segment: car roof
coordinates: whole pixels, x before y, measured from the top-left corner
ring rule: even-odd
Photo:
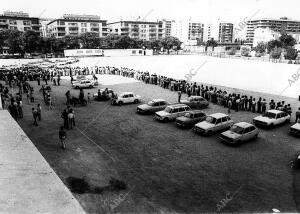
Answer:
[[[275,113],[273,114],[283,113],[283,111],[277,110],[269,110],[266,112]]]
[[[199,113],[204,113],[205,114],[203,111],[199,110],[190,110],[192,111],[188,111],[188,113],[194,113],[192,114]]]
[[[131,94],[135,94],[132,92],[124,92],[120,93],[120,95]]]
[[[224,117],[227,117],[228,115],[221,113],[215,113],[210,115],[208,115],[217,119]]]
[[[247,128],[253,126],[252,124],[245,122],[241,122],[234,124],[235,125],[243,128]]]
[[[154,99],[151,101],[156,102],[162,102],[166,100],[162,99]]]
[[[172,104],[167,107],[189,107],[185,104]]]
[[[189,98],[204,98],[201,96],[192,96]]]

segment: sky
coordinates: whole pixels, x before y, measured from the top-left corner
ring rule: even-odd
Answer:
[[[252,17],[257,18],[267,17],[270,18],[279,18],[285,16],[292,19],[300,20],[300,14],[298,11],[300,7],[300,0],[287,0],[283,1],[275,0],[171,0],[95,0],[86,0],[82,1],[70,0],[6,0],[1,3],[1,13],[6,10],[27,12],[31,17],[54,18],[58,18],[65,14],[80,14],[99,15],[102,19],[110,21],[116,21],[122,19],[136,20],[140,17],[148,21],[153,21],[164,18],[172,20],[186,20],[190,19],[196,21],[204,23],[229,22],[237,24]]]

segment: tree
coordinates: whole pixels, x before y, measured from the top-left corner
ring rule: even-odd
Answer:
[[[242,46],[241,49],[241,54],[242,56],[246,56],[246,57],[250,56],[250,54],[251,48],[248,46]]]
[[[7,30],[7,37],[5,41],[4,42],[4,46],[8,47],[9,48],[8,52],[11,54],[19,53],[19,54],[23,55],[24,53],[24,47],[22,37],[22,32],[21,32],[17,30]]]
[[[264,54],[265,53],[267,48],[267,44],[263,42],[259,42],[255,48],[254,48],[256,52],[260,54]]]
[[[94,32],[88,32],[81,34],[79,37],[79,42],[82,46],[82,48],[90,49],[95,48],[99,48],[101,46],[100,41],[99,34]]]
[[[288,47],[286,48],[285,59],[291,60],[295,60],[296,59],[298,54],[297,55],[297,50],[292,47]]]
[[[283,44],[282,45],[281,47],[285,48],[289,47],[293,47],[296,43],[296,41],[291,35],[283,34],[279,37],[279,41]]]
[[[31,30],[27,30],[29,31],[24,32],[22,38],[24,46],[24,51],[28,53],[32,53],[37,50],[38,50],[39,46],[40,40],[41,39],[39,33],[36,32]]]
[[[116,41],[115,46],[118,48],[124,49],[133,48],[135,47],[135,40],[131,38],[128,36],[120,36],[122,37],[118,37],[120,38]]]
[[[68,35],[64,37],[63,38],[63,39],[59,41],[56,41],[55,39],[55,43],[59,43],[60,45],[58,46],[62,46],[63,44],[61,43],[64,43],[65,48],[68,49],[79,49],[80,47],[80,43],[79,38],[78,36],[74,36]]]
[[[161,42],[161,46],[165,49],[166,49],[168,54],[170,53],[170,49],[173,49],[171,48],[176,47],[176,49],[180,49],[181,43],[182,43],[178,38],[174,37],[166,37],[162,39],[161,38],[160,44]]]
[[[282,49],[281,48],[275,47],[270,53],[271,58],[274,59],[280,59],[282,51]]]
[[[235,55],[236,53],[236,48],[232,48],[228,51],[228,55]]]
[[[282,42],[278,40],[272,40],[268,42],[267,45],[267,50],[269,54],[274,48],[281,48],[282,46]]]
[[[215,38],[212,38],[206,42],[206,47],[212,47],[213,52],[215,50],[213,49],[217,46],[218,46],[217,40],[216,42],[214,39]]]

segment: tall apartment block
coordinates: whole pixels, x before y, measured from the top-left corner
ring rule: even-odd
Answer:
[[[255,30],[258,29],[268,29],[276,33],[280,33],[281,34],[285,33],[291,35],[299,42],[300,38],[300,21],[292,20],[285,17],[282,17],[284,18],[276,19],[269,18],[250,20],[252,21],[248,21],[247,26],[246,42],[245,44],[252,46],[253,46],[254,39],[255,35]]]
[[[181,20],[182,21],[177,21],[172,23],[171,35],[178,38],[180,40],[186,45],[197,45],[197,43],[202,42],[203,42],[204,26],[204,24],[197,22]]]
[[[155,40],[160,39],[165,37],[165,34],[162,21],[153,22],[143,21],[117,21],[119,22],[114,22],[106,24],[109,26],[111,34],[120,35],[126,35],[133,39],[150,40]]]
[[[107,36],[108,33],[107,22],[106,20],[101,20],[99,16],[95,15],[81,15],[65,14],[62,18],[53,20],[47,24],[47,36],[52,36],[58,38],[65,37],[63,36],[70,35],[80,35],[81,33],[92,32],[96,33],[101,37]]]
[[[220,23],[219,26],[219,42],[222,43],[232,43],[233,41],[233,36],[234,38],[233,31],[234,27],[232,23]]]
[[[28,30],[32,30],[38,32],[40,32],[40,27],[39,18],[29,17],[29,13],[19,12],[4,11],[2,15],[0,15],[0,30],[3,29],[5,29],[18,30],[23,32]]]

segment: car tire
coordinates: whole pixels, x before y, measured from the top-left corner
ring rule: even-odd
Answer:
[[[274,124],[272,124],[274,123],[270,124],[269,128],[271,129],[274,128]]]
[[[118,103],[119,106],[122,106],[123,104],[122,100],[121,102],[120,100]]]
[[[213,132],[211,130],[207,132],[207,136],[212,136]]]
[[[78,85],[77,87],[76,85],[75,89],[79,89]]]
[[[163,121],[164,122],[166,123],[169,122],[169,118],[164,118]]]

